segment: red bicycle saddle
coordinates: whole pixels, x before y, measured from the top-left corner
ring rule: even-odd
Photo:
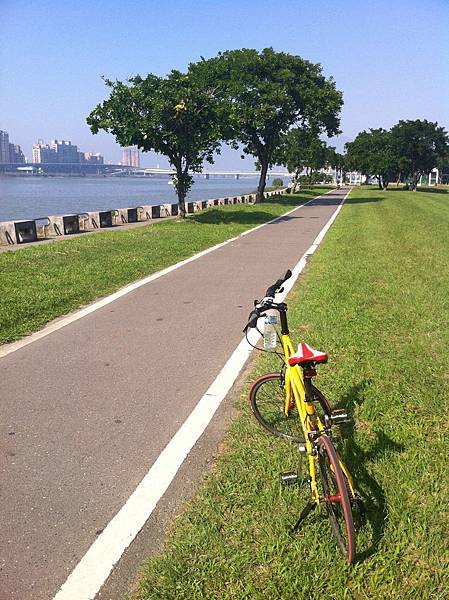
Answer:
[[[290,366],[295,366],[295,365],[313,362],[318,363],[327,363],[328,357],[326,353],[316,350],[307,344],[303,342],[299,344],[297,352],[288,359]]]

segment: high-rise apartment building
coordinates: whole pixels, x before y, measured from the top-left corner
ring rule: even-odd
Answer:
[[[135,146],[131,146],[129,147],[124,147],[122,154],[122,165],[135,167],[140,168],[140,154],[138,148]]]
[[[0,163],[10,163],[9,156],[10,151],[9,146],[9,134],[5,131],[0,130]]]
[[[104,164],[104,159],[102,155],[98,153],[94,154],[91,152],[83,152],[85,153],[80,153],[80,155],[81,163],[94,164]]]
[[[11,143],[9,145],[10,150],[9,155],[10,153],[9,162],[12,163],[25,163],[26,161],[25,156],[22,150],[21,149],[20,145],[16,145]]]
[[[45,144],[43,140],[39,139],[37,144],[33,144],[33,163],[46,163],[62,165],[74,165],[93,164],[100,165],[104,164],[104,158],[98,153],[86,152],[86,153],[78,151],[78,147],[70,142],[54,140],[49,144]]]
[[[53,140],[50,145],[50,148],[56,152],[57,160],[56,162],[60,164],[75,164],[80,162],[80,158],[77,145],[73,145],[70,141],[67,142],[63,140]]]
[[[37,144],[33,144],[33,163],[58,163],[57,157],[56,150],[49,145],[44,143],[42,139],[40,139]]]
[[[19,145],[15,145],[9,141],[9,134],[5,131],[0,131],[0,163],[25,163],[25,157]]]
[[[72,145],[70,141],[66,142],[66,141],[53,140],[50,144],[45,144],[42,140],[38,140],[37,144],[33,145],[33,162],[38,163],[75,164],[80,164],[80,154],[76,145]]]

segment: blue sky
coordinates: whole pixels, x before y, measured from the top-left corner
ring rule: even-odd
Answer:
[[[150,72],[163,75],[173,68],[184,70],[188,63],[215,55],[218,51],[243,47],[260,49],[270,46],[322,64],[324,73],[335,78],[338,87],[344,94],[340,139],[333,143],[340,147],[362,130],[371,127],[390,127],[400,119],[427,118],[449,128],[449,0],[366,1],[346,0],[247,0],[172,1],[167,3],[138,0],[54,1],[38,0],[0,0],[0,18],[2,33],[0,39],[0,128],[9,132],[11,141],[20,144],[29,158],[32,145],[38,138],[71,140],[83,151],[101,152],[107,161],[120,160],[121,152],[110,135],[103,133],[93,136],[85,123],[85,117],[108,94],[100,75],[122,79],[137,73],[144,75]],[[215,163],[222,168],[252,167],[252,161],[241,161],[238,153],[228,150]],[[143,161],[147,166],[166,165],[164,159],[150,153]]]

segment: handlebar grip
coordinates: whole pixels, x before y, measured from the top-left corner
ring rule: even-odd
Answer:
[[[248,321],[248,322],[243,331],[245,331],[250,328],[254,328],[257,326],[257,322],[260,315],[258,310],[254,310],[249,314]]]
[[[274,296],[276,292],[282,285],[282,284],[292,276],[292,274],[291,270],[287,270],[287,271],[284,276],[279,279],[271,286],[267,289],[265,296],[268,297],[274,297]]]

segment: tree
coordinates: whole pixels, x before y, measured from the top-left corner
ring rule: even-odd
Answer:
[[[306,179],[308,179],[308,183],[312,183],[314,173],[327,165],[329,149],[324,141],[320,139],[317,131],[309,128],[293,128],[285,135],[282,145],[274,154],[274,161],[278,164],[282,164],[286,166],[289,171],[294,173],[294,179],[293,194],[296,190],[296,186],[300,179],[301,173],[306,169]]]
[[[173,179],[178,198],[180,216],[185,217],[185,200],[193,182],[192,171],[200,171],[204,160],[213,163],[213,153],[219,150],[219,142],[221,134],[216,100],[213,93],[202,86],[200,81],[178,71],[172,70],[165,79],[150,73],[145,79],[139,76],[129,79],[125,82],[105,80],[106,85],[112,90],[109,98],[95,108],[87,118],[87,122],[94,134],[101,129],[112,133],[121,146],[135,145],[144,151],[154,151],[165,155],[176,172]]]
[[[359,171],[368,178],[372,176],[377,177],[379,188],[387,188],[390,181],[399,174],[399,158],[394,147],[391,133],[381,128],[362,132],[357,135],[354,141],[346,144],[347,157],[348,165],[353,169]]]
[[[391,129],[392,143],[400,159],[401,174],[412,177],[412,188],[415,192],[420,176],[428,173],[449,155],[449,140],[448,135],[444,128],[438,126],[438,123],[430,122],[426,120],[402,120]]]
[[[346,173],[349,168],[347,162],[347,156],[343,154],[336,151],[334,147],[329,147],[327,153],[327,164],[331,167],[335,169],[335,175],[337,183],[344,182],[345,180]]]
[[[227,124],[223,131],[223,138],[231,142],[234,148],[243,145],[243,153],[255,156],[260,166],[260,177],[255,202],[262,202],[268,168],[275,163],[275,154],[282,144],[285,136],[292,126],[313,127],[318,131],[325,131],[330,135],[338,133],[340,110],[343,102],[341,93],[337,90],[333,79],[324,77],[320,66],[296,56],[266,48],[262,52],[252,49],[227,51],[214,58],[190,65],[189,71],[208,81],[211,88],[219,90],[223,122]]]

